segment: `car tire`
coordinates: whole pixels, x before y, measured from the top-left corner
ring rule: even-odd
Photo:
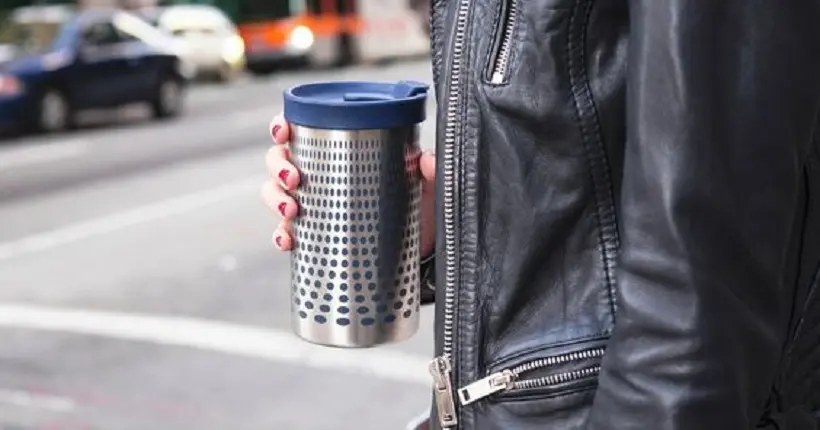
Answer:
[[[68,100],[63,93],[54,89],[48,89],[42,92],[37,102],[36,115],[33,116],[33,127],[37,132],[46,133],[56,133],[65,131],[74,127],[74,112]]]
[[[184,90],[182,82],[176,78],[169,76],[161,80],[151,101],[151,106],[153,117],[159,119],[163,119],[176,117],[182,112],[184,101]]]

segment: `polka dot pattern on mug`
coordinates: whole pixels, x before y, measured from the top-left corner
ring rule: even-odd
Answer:
[[[377,139],[345,140],[329,140],[297,136],[293,144],[294,160],[301,173],[301,183],[297,195],[301,211],[293,225],[295,245],[291,258],[292,296],[294,309],[299,318],[321,324],[334,324],[340,326],[371,326],[391,323],[411,317],[419,311],[419,210],[421,187],[418,177],[418,152],[413,145],[405,145],[406,150],[384,147],[391,144]]]

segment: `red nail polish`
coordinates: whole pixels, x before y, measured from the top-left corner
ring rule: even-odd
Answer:
[[[283,169],[279,172],[278,176],[282,182],[283,184],[287,185],[287,179],[289,175],[289,171],[287,169]]]
[[[279,247],[281,250],[282,246],[282,238],[281,236],[277,236],[275,239],[275,242],[278,248]]]
[[[278,205],[278,209],[280,213],[284,216],[285,216],[285,210],[287,206],[288,205],[284,202],[283,202]]]
[[[271,132],[273,137],[276,138],[276,136],[280,130],[281,129],[281,125],[276,125],[272,128],[272,132]]]

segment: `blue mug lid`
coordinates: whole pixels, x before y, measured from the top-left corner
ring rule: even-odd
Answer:
[[[321,82],[295,86],[284,92],[284,116],[287,121],[294,124],[311,128],[345,130],[385,129],[410,126],[423,122],[426,117],[426,104],[428,85],[413,81],[402,81],[394,83],[351,81],[338,81],[336,82]]]

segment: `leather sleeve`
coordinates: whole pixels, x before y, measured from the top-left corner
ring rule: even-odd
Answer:
[[[805,154],[811,142],[818,109],[820,69],[820,10],[818,1],[686,0],[630,0],[630,34],[626,116],[627,132],[618,219],[622,237],[618,276],[617,314],[587,429],[738,430],[755,428],[769,395],[788,326],[790,299],[785,263],[792,231],[796,227]]]

